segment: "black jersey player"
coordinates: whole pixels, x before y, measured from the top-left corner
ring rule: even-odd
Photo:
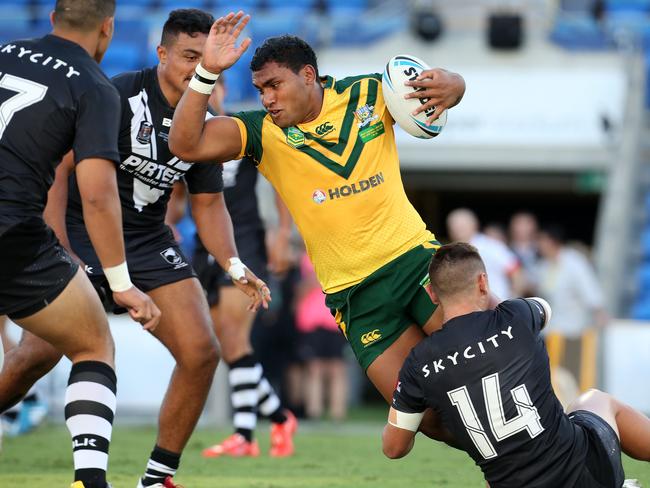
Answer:
[[[157,67],[118,76],[113,80],[123,105],[119,136],[118,183],[123,215],[123,233],[133,281],[158,302],[163,313],[160,325],[153,333],[169,350],[176,360],[176,367],[161,408],[158,437],[145,473],[137,486],[173,486],[171,479],[179,465],[180,457],[204,405],[218,360],[217,347],[202,289],[190,265],[163,222],[167,203],[173,183],[184,178],[192,195],[193,213],[203,239],[209,249],[236,280],[237,286],[253,298],[253,306],[266,305],[267,287],[239,261],[233,241],[231,224],[223,199],[219,166],[195,164],[179,160],[168,151],[167,136],[175,106],[200,58],[206,35],[213,21],[212,16],[196,9],[174,10],[165,24],[158,52],[160,62]],[[81,188],[78,174],[72,175],[67,188],[69,164],[63,163],[57,172],[57,180],[49,207],[49,215],[57,233],[85,266],[86,273],[98,289],[107,277],[91,246],[80,205]],[[58,355],[50,354],[49,367],[56,363]],[[33,351],[39,347],[34,337],[29,344]]]
[[[130,309],[131,316],[150,328],[156,327],[160,313],[150,299],[131,284],[125,261],[114,164],[118,159],[116,136],[119,123],[119,99],[115,90],[98,66],[112,38],[115,2],[111,0],[58,0],[52,15],[53,32],[39,39],[10,42],[0,47],[0,230],[0,312],[65,354],[73,363],[66,393],[65,408],[66,422],[73,439],[75,473],[73,487],[105,488],[108,453],[115,407],[116,378],[113,368],[113,343],[101,305],[87,278],[59,244],[50,228],[46,226],[42,216],[57,165],[65,153],[74,148],[85,218],[98,255],[109,276],[115,302]]]
[[[410,451],[424,409],[431,408],[438,413],[444,426],[450,431],[459,447],[466,451],[480,468],[492,488],[538,487],[543,488],[620,488],[624,480],[620,448],[636,459],[650,460],[650,419],[602,392],[593,389],[582,396],[564,412],[551,387],[548,358],[540,332],[551,316],[550,304],[539,298],[515,299],[503,302],[493,310],[487,310],[489,287],[484,265],[476,249],[465,242],[442,246],[432,259],[429,270],[431,298],[443,308],[443,327],[415,347],[401,369],[383,438],[384,453],[391,458],[401,457]]]
[[[283,408],[279,398],[266,378],[261,364],[255,355],[250,338],[255,315],[247,310],[246,297],[236,290],[230,277],[214,260],[198,238],[193,262],[207,295],[223,359],[229,366],[228,380],[231,388],[234,433],[222,442],[204,449],[203,456],[208,457],[230,456],[258,456],[259,448],[254,436],[258,414],[269,418],[272,422],[270,455],[274,457],[286,457],[294,453],[293,435],[297,427],[297,421],[291,412]],[[271,234],[268,261],[265,239],[265,231],[258,207],[256,188],[258,173],[255,163],[250,157],[223,163],[224,198],[233,223],[235,241],[241,257],[258,276],[266,276],[267,261],[272,271],[278,274],[286,273],[289,239],[292,222],[286,207],[276,195],[276,206],[278,210],[278,225]],[[210,98],[210,105],[217,114],[223,115],[223,104],[226,89],[222,77],[217,82]]]

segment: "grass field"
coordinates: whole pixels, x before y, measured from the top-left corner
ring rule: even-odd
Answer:
[[[296,440],[297,454],[289,459],[271,459],[265,454],[268,450],[268,426],[262,424],[259,435],[263,455],[255,459],[223,459],[207,460],[200,457],[201,449],[228,433],[202,430],[196,432],[183,456],[181,469],[176,478],[177,482],[188,488],[396,488],[442,487],[446,488],[485,487],[480,471],[465,454],[420,437],[413,452],[405,459],[394,461],[387,460],[380,452],[380,435],[382,424],[377,421],[354,421],[341,425],[322,424],[316,425],[302,425]],[[64,426],[46,426],[31,434],[17,438],[5,440],[0,460],[0,488],[69,487],[71,473],[71,459],[68,434]],[[111,448],[110,479],[114,488],[134,488],[146,462],[155,434],[154,428],[139,428],[116,427]],[[646,487],[650,487],[650,465],[625,459],[627,476],[639,478]]]

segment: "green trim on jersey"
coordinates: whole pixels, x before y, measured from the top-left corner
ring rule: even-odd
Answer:
[[[364,75],[343,80],[345,86],[350,88],[350,98],[346,110],[339,137],[337,143],[328,142],[309,133],[304,133],[305,138],[313,141],[341,157],[350,142],[350,136],[355,119],[355,111],[359,108],[361,91],[361,82],[367,78],[368,82],[366,101],[365,105],[376,105],[379,84],[375,76]],[[347,180],[355,168],[363,149],[365,143],[357,133],[351,153],[344,165],[339,164],[328,157],[313,147],[305,146],[295,148]],[[325,84],[326,89],[332,80],[329,76]],[[287,135],[289,129],[284,127],[283,132]],[[351,83],[346,82],[353,79]]]
[[[233,116],[239,119],[245,124],[247,131],[247,142],[244,154],[252,156],[257,164],[261,162],[263,154],[262,137],[262,132],[263,122],[268,113],[263,110],[257,110],[255,111],[244,111],[233,114]]]
[[[365,79],[373,79],[379,81],[382,79],[382,75],[378,73],[371,73],[362,75],[347,77],[340,80],[334,81],[329,76],[327,81],[330,82],[330,86],[339,94],[343,93],[347,89],[354,84]]]

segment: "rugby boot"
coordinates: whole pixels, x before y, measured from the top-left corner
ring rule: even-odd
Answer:
[[[298,427],[298,422],[294,414],[290,410],[285,410],[284,413],[287,419],[284,423],[272,423],[271,430],[271,438],[270,457],[286,457],[294,454],[294,446],[293,439]]]
[[[638,480],[636,479],[625,479],[624,484],[623,483],[622,488],[642,488],[642,486]]]
[[[172,477],[167,476],[162,483],[154,483],[156,484],[146,486],[142,484],[142,479],[140,479],[136,488],[183,488],[182,486],[174,483]]]
[[[211,458],[223,456],[238,457],[255,457],[259,456],[260,452],[259,446],[256,440],[249,442],[240,433],[234,433],[219,444],[207,448],[202,451],[202,457]]]

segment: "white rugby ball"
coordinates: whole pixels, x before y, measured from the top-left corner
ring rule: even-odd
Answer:
[[[428,65],[416,57],[408,55],[399,55],[390,59],[386,66],[382,76],[383,95],[388,109],[393,118],[404,131],[418,138],[428,139],[437,136],[443,129],[447,120],[447,109],[431,125],[427,125],[427,119],[434,113],[435,107],[419,113],[414,117],[411,113],[429,99],[411,98],[405,100],[404,95],[408,93],[413,93],[417,89],[403,84],[408,80],[414,80],[424,69],[429,69]]]

